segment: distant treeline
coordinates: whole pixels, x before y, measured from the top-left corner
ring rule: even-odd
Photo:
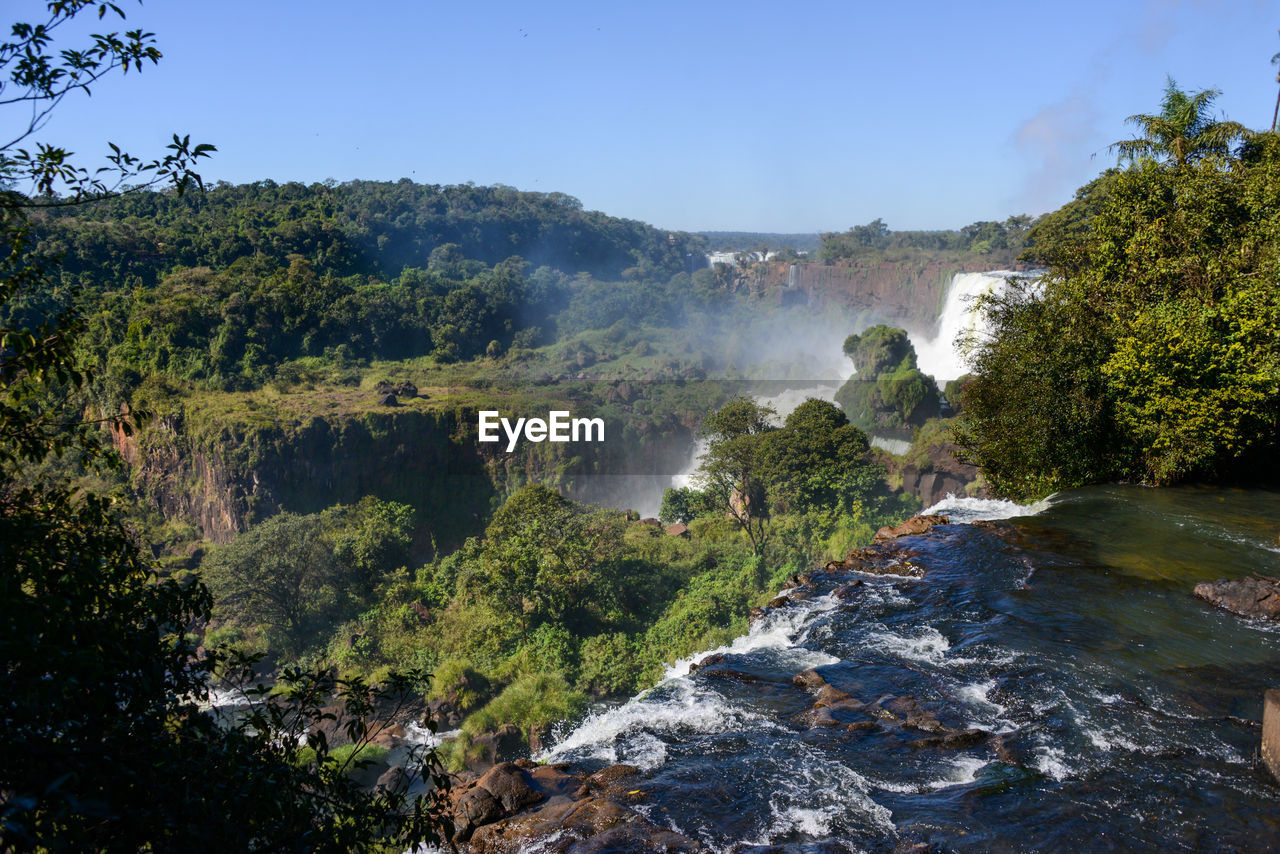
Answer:
[[[178,266],[228,267],[240,260],[269,261],[283,267],[290,255],[300,255],[319,270],[341,276],[357,274],[390,278],[406,266],[425,267],[435,250],[454,243],[462,256],[491,265],[514,256],[572,274],[584,272],[601,279],[666,279],[704,266],[705,239],[697,235],[658,229],[640,222],[583,210],[580,200],[562,193],[523,192],[504,185],[420,185],[403,178],[400,182],[278,183],[269,180],[243,185],[218,184],[203,194],[133,193],[101,203],[52,209],[37,225],[42,253],[60,256],[64,272],[112,273],[154,281],[159,272]]]
[[[733,252],[765,249],[771,251],[789,248],[799,252],[814,252],[819,248],[820,238],[818,233],[776,233],[729,231],[704,231],[697,234],[706,239],[708,252]]]
[[[891,249],[914,249],[936,251],[959,251],[985,255],[994,252],[1021,252],[1027,245],[1027,235],[1034,221],[1029,215],[1010,216],[1004,222],[988,221],[975,222],[958,230],[928,231],[891,231],[880,217],[864,225],[855,226],[845,232],[828,232],[820,235],[820,245],[817,250],[817,259],[825,263],[833,263]]]

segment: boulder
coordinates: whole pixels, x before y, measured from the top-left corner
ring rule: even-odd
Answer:
[[[394,407],[399,406],[399,403],[395,394],[393,393],[387,393],[379,398],[379,404],[383,406]]]
[[[940,515],[918,515],[894,527],[884,526],[876,533],[873,542],[878,543],[904,536],[909,536],[923,534],[936,525],[948,524],[948,518]]]
[[[382,774],[376,781],[376,786],[390,792],[400,794],[406,792],[410,786],[410,779],[403,767],[394,766]]]
[[[477,772],[485,771],[506,758],[516,756],[527,751],[527,744],[520,729],[514,725],[506,724],[494,732],[483,733],[475,737],[472,742],[475,754],[467,763],[468,768]]]
[[[1246,617],[1280,620],[1280,580],[1256,576],[1251,578],[1205,582],[1196,585],[1193,594],[1217,606]]]
[[[1274,776],[1280,781],[1280,689],[1269,689],[1264,696],[1264,708],[1261,753],[1264,763]]]
[[[460,841],[468,840],[476,828],[502,817],[504,813],[500,804],[486,788],[475,786],[462,792],[455,801],[452,812],[454,822],[455,838]]]
[[[477,787],[488,791],[501,806],[505,814],[511,814],[528,805],[544,800],[546,796],[532,787],[527,774],[524,769],[513,763],[505,762],[494,766],[479,779]]]

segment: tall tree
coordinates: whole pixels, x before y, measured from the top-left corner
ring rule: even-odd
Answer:
[[[748,537],[756,554],[762,553],[766,540],[766,521],[768,513],[765,485],[761,477],[762,457],[761,437],[775,429],[770,422],[775,413],[772,408],[745,397],[736,397],[707,417],[702,427],[702,434],[709,442],[695,479],[697,486],[709,495],[716,506],[736,521]]]
[[[1216,90],[1206,90],[1194,93],[1183,92],[1169,76],[1159,115],[1135,114],[1125,120],[1143,132],[1139,138],[1115,142],[1110,148],[1118,152],[1121,160],[1134,161],[1145,158],[1168,162],[1177,168],[1212,154],[1227,155],[1232,145],[1248,135],[1247,129],[1237,122],[1216,120],[1213,115],[1213,104],[1220,92]]]

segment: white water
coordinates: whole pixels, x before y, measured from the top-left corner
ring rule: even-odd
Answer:
[[[986,499],[967,497],[957,497],[949,493],[946,498],[921,512],[925,515],[944,515],[953,525],[978,521],[989,521],[1036,515],[1042,512],[1051,505],[1054,495],[1025,506],[1006,499]]]
[[[988,294],[999,292],[1006,287],[1009,277],[1017,274],[1009,271],[993,271],[982,273],[960,273],[953,277],[939,322],[937,333],[929,340],[917,335],[911,335],[920,371],[933,377],[940,385],[970,372],[965,356],[957,345],[957,339],[962,335],[975,335],[980,338],[990,331],[981,314],[975,310],[977,300]]]

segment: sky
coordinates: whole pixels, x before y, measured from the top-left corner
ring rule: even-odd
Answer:
[[[1188,90],[1220,89],[1217,106],[1227,117],[1259,130],[1270,126],[1278,92],[1272,55],[1280,51],[1280,1],[1077,0],[1071,3],[1001,2],[562,2],[246,0],[117,0],[129,17],[123,27],[153,31],[164,58],[157,67],[100,81],[90,96],[68,97],[38,137],[91,161],[111,143],[154,157],[176,131],[219,148],[200,171],[211,181],[413,180],[420,183],[508,184],[523,190],[568,192],[590,209],[680,230],[833,231],[881,218],[893,229],[940,229],[1054,209],[1115,159],[1108,145],[1133,135],[1126,116],[1157,112],[1167,74]],[[6,22],[40,18],[43,2],[8,0]],[[0,130],[23,119],[10,113],[0,118]]]

